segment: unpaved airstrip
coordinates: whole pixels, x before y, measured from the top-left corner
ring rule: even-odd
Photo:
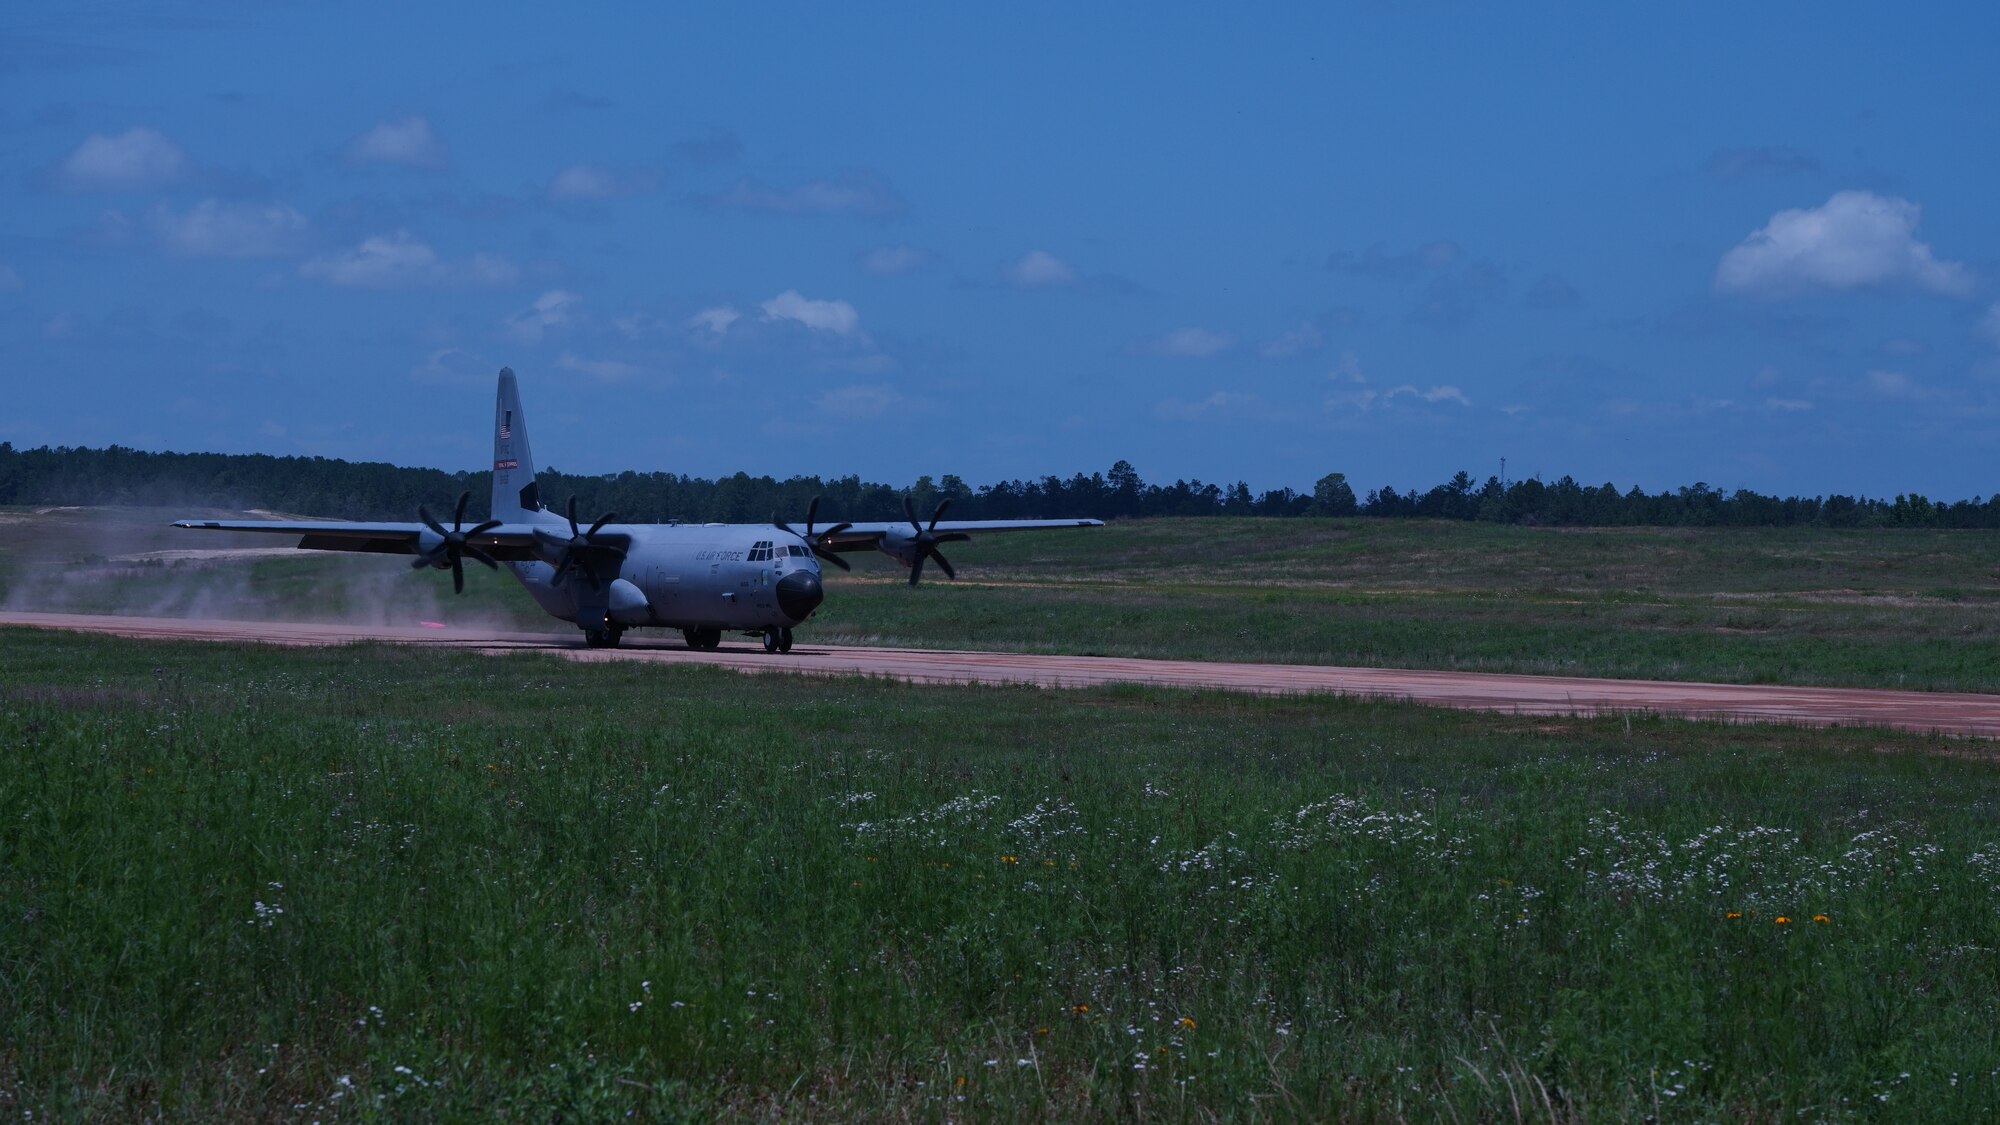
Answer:
[[[1267,694],[1324,694],[1407,701],[1434,706],[1541,716],[1651,713],[1722,721],[1865,726],[2000,739],[2000,696],[1868,689],[1579,678],[1423,670],[1213,662],[1013,653],[825,646],[802,643],[789,654],[768,654],[748,639],[712,652],[690,651],[666,633],[656,638],[634,634],[618,649],[593,649],[561,635],[444,627],[401,627],[0,612],[0,625],[84,631],[145,638],[311,645],[371,642],[426,646],[492,654],[540,652],[580,661],[630,661],[710,665],[746,672],[879,676],[920,683],[1032,684],[1053,687],[1135,684]]]

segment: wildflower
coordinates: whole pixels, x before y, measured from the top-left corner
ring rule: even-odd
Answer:
[[[1829,924],[1830,920],[1829,916],[1822,914],[1814,914],[1811,919],[1814,923],[1825,924]]]
[[[1187,1030],[1194,1030],[1197,1026],[1196,1022],[1192,1017],[1184,1016],[1177,1021],[1177,1026]]]
[[[1050,1029],[1046,1026],[1037,1026],[1034,1033],[1038,1036],[1043,1036],[1049,1034]]]
[[[1733,910],[1726,913],[1725,917],[1730,920],[1739,919],[1743,916],[1743,912],[1739,910]]]
[[[1082,1015],[1088,1013],[1090,1009],[1088,1003],[1078,1003],[1073,1005],[1071,1009],[1074,1014]]]
[[[857,889],[861,887],[861,883],[858,879],[851,882],[851,887]]]
[[[967,1083],[967,1079],[965,1075],[960,1075],[955,1078],[955,1085],[963,1087]]]
[[[999,857],[1002,863],[1009,864],[1014,864],[1018,862],[1018,856],[1004,854]]]
[[[1775,924],[1782,925],[1787,925],[1791,923],[1792,919],[1788,916],[1780,915],[1775,918]]]

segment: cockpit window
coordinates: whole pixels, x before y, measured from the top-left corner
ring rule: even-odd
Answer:
[[[787,554],[791,557],[809,557],[810,551],[802,545],[789,545]]]
[[[773,541],[757,541],[749,551],[745,561],[754,562],[769,561],[773,556]]]

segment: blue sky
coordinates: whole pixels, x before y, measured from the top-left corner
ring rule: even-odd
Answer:
[[[541,462],[568,470],[857,474],[894,483],[954,472],[974,482],[1136,464],[1143,476],[1302,487],[1337,469],[1362,485],[1430,486],[1458,469],[1642,485],[1963,497],[2000,491],[2000,229],[1993,143],[2000,16],[1989,6],[1371,4],[1215,9],[790,5],[639,6],[579,15],[558,6],[207,5],[183,9],[17,4],[0,17],[0,440],[310,454],[471,469],[484,462],[493,371],[519,371]]]

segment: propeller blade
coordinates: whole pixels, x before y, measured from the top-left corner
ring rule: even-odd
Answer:
[[[453,525],[454,530],[458,530],[463,524],[464,514],[472,492],[468,491],[463,491],[457,502]]]
[[[489,519],[477,525],[465,533],[469,537],[483,534],[492,529],[501,525],[502,521]]]
[[[464,556],[469,557],[485,565],[490,569],[498,570],[498,566],[496,560],[479,548],[467,544],[463,549]]]
[[[808,511],[806,519],[807,529],[806,535],[802,537],[809,541],[812,537],[817,508],[821,497],[815,496],[809,502]]]
[[[908,584],[913,587],[918,585],[924,565],[926,554],[918,554],[912,564]]]
[[[932,536],[931,543],[961,542],[968,542],[972,538],[970,534],[962,532],[948,532],[943,534]]]
[[[566,507],[568,521],[573,538],[581,534],[579,530],[576,518],[576,498],[573,493],[568,499]]]
[[[852,527],[850,522],[841,522],[830,527],[816,536],[813,541],[817,543],[823,543],[828,541],[833,537]]]
[[[851,565],[837,554],[827,551],[820,551],[816,549],[815,553],[817,557],[833,564],[844,570],[851,570]]]
[[[464,588],[464,581],[462,565],[460,559],[454,555],[451,560],[451,568],[455,593],[462,595]]]
[[[945,497],[937,506],[930,521],[927,532],[934,532],[936,525],[951,503],[951,498]]]
[[[422,522],[441,537],[450,534],[427,510],[421,503],[418,508],[418,513]]]
[[[771,523],[779,530],[788,534],[799,535],[788,524],[781,520],[773,513]],[[800,536],[802,539],[808,536]]]
[[[432,565],[435,561],[435,557],[428,554],[420,554],[411,562],[411,569],[416,570],[420,570]]]
[[[584,536],[586,540],[593,539],[606,524],[615,520],[618,515],[614,512],[604,514],[595,522]]]
[[[571,568],[570,563],[566,560],[556,567],[550,583],[552,588],[560,588],[564,583]]]
[[[908,521],[911,525],[913,530],[921,534],[924,529],[915,516],[911,499],[908,493],[902,495],[902,505]]]
[[[955,581],[956,577],[955,570],[942,553],[933,548],[928,554],[947,575],[947,577]]]

